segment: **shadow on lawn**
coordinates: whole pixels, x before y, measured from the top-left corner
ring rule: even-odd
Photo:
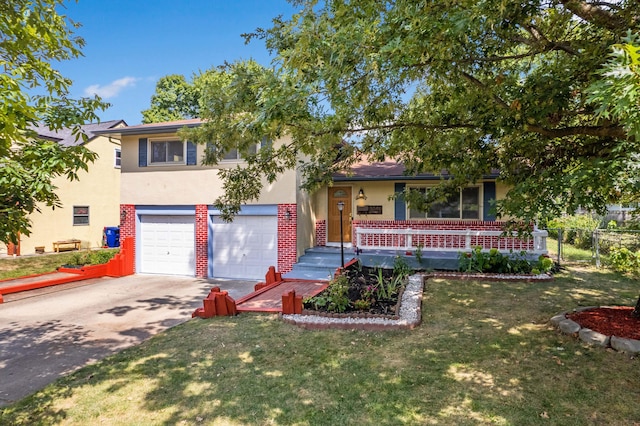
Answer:
[[[96,365],[86,368],[29,399],[14,410],[37,407],[43,415],[35,423],[57,422],[71,414],[61,408],[72,395],[74,404],[91,407],[96,394],[83,394],[82,387],[108,388],[100,394],[118,411],[97,410],[102,421],[167,424],[191,423],[292,424],[534,424],[538,422],[587,424],[617,422],[640,415],[636,385],[637,364],[623,355],[585,346],[568,336],[557,333],[547,321],[561,306],[567,310],[578,302],[593,303],[603,297],[616,300],[637,290],[636,283],[611,274],[563,273],[554,283],[495,283],[428,280],[422,307],[422,324],[414,330],[379,333],[340,331],[308,331],[283,323],[273,315],[243,314],[237,317],[192,321]],[[98,416],[74,421],[97,422]]]

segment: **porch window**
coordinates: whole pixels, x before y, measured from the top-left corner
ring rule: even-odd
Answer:
[[[179,140],[164,140],[160,141],[150,141],[151,153],[151,164],[184,164],[184,143]]]
[[[73,226],[80,225],[89,225],[89,206],[73,206]]]
[[[416,209],[409,208],[408,217],[412,219],[480,219],[480,207],[479,209],[480,192],[479,187],[468,187],[461,190],[458,195],[452,196],[441,202],[433,203],[425,213]],[[428,188],[413,188],[425,194]]]

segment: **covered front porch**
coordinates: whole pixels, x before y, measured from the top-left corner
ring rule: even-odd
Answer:
[[[371,227],[372,223],[368,223],[369,227],[363,227],[354,221],[354,243],[347,246],[318,246],[307,249],[289,273],[285,274],[286,278],[326,279],[332,276],[334,270],[354,257],[359,258],[364,266],[392,268],[397,257],[401,257],[411,268],[425,270],[458,270],[460,253],[469,252],[478,246],[484,251],[497,249],[504,254],[523,254],[528,260],[535,262],[541,254],[547,254],[547,230],[533,230],[530,236],[520,237],[516,233],[508,234],[496,229],[500,225],[476,229],[415,229],[419,222],[408,222],[391,224],[398,221],[385,221],[377,227]]]

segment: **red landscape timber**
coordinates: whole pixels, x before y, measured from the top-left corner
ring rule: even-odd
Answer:
[[[71,268],[58,268],[58,271],[53,273],[29,276],[11,280],[4,280],[4,282],[15,281],[16,285],[10,285],[0,288],[0,303],[4,302],[1,295],[14,293],[57,285],[94,278],[98,278],[106,276],[113,277],[120,277],[133,274],[134,267],[133,250],[133,237],[127,237],[123,241],[120,251],[107,264],[83,266],[81,269]],[[28,282],[19,282],[25,278],[29,278]],[[41,279],[33,280],[32,277],[41,277]],[[62,277],[61,273],[68,274]]]
[[[295,290],[292,290],[282,295],[282,314],[301,314],[303,306],[303,296],[296,296]]]
[[[203,308],[197,308],[192,314],[192,318],[197,316],[203,318],[211,318],[217,316],[233,316],[237,315],[236,301],[229,296],[227,291],[221,291],[219,287],[213,287],[207,297],[203,301]]]

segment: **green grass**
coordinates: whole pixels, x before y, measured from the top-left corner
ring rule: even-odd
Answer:
[[[54,272],[59,267],[65,264],[73,264],[77,259],[86,257],[88,253],[93,253],[93,257],[99,252],[115,253],[120,249],[101,249],[97,250],[87,251],[87,250],[26,256],[10,257],[0,259],[0,280],[50,272]]]
[[[590,263],[594,262],[592,251],[589,249],[581,249],[566,243],[562,243],[562,257],[561,262],[574,263]],[[547,241],[547,248],[551,257],[555,261],[557,261],[558,243],[556,239],[548,238]]]
[[[548,322],[558,312],[588,305],[634,305],[639,289],[637,283],[608,271],[573,266],[548,283],[512,283],[431,279],[426,282],[422,308],[422,324],[413,331],[375,332],[349,331],[309,331],[285,324],[272,315],[250,314],[206,320],[195,319],[94,365],[82,369],[0,412],[0,424],[63,425],[109,424],[114,425],[201,424],[258,425],[408,424],[469,425],[487,424],[510,425],[624,425],[640,419],[638,360],[632,356],[582,344],[578,339],[559,333]]]

